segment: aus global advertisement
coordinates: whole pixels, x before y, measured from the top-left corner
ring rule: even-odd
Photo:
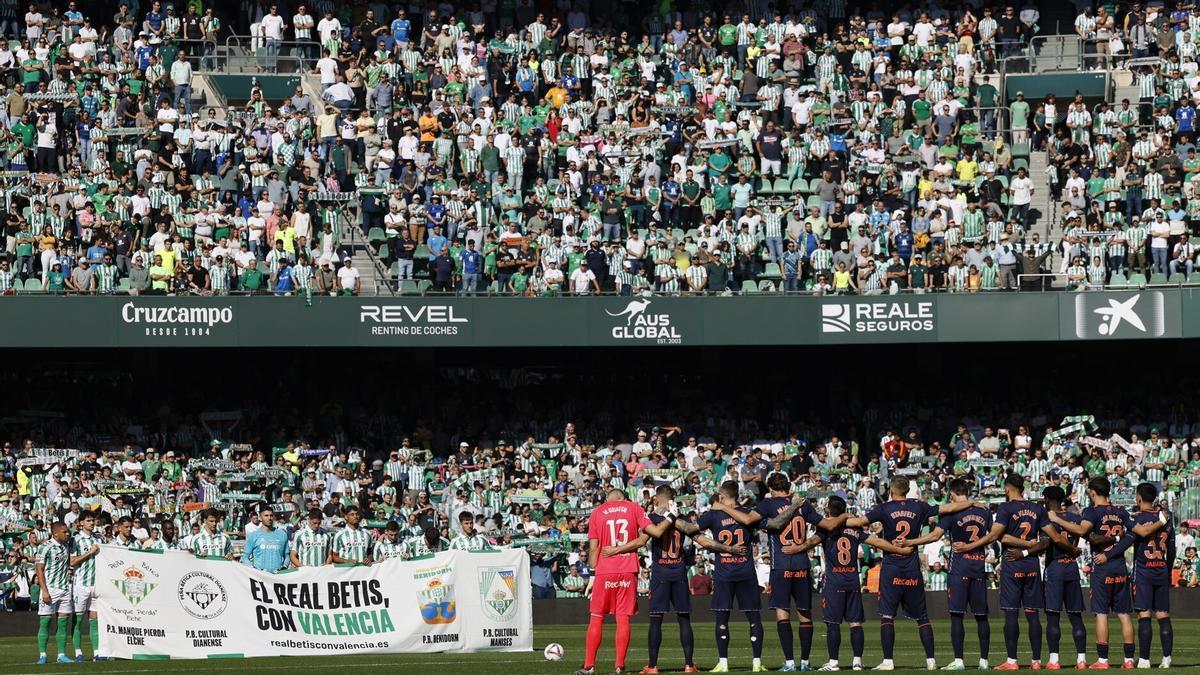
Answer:
[[[532,612],[528,560],[525,551],[445,552],[417,560],[390,560],[369,566],[328,566],[300,569],[272,575],[226,560],[199,559],[187,553],[142,551],[103,546],[98,558],[96,590],[102,654],[125,659],[179,659],[368,653],[527,651],[532,649]]]

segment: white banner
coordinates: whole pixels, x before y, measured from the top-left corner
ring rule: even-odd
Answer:
[[[457,551],[439,553],[423,560],[391,560],[370,566],[304,568],[271,575],[232,561],[204,559],[179,551],[153,552],[102,546],[97,561],[96,596],[102,654],[118,658],[201,658],[383,653],[499,651],[531,651],[533,635],[530,577],[526,552],[518,550],[472,553]]]

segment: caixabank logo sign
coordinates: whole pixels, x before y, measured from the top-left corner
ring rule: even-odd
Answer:
[[[822,303],[820,314],[820,331],[821,341],[827,343],[850,342],[879,342],[936,339],[937,331],[937,314],[935,301],[929,300],[904,299],[860,300]]]
[[[1075,296],[1070,310],[1074,337],[1081,339],[1139,339],[1146,338],[1179,337],[1181,333],[1181,321],[1179,303],[1162,291],[1155,289],[1132,293],[1081,293]],[[1071,334],[1064,330],[1063,338]]]

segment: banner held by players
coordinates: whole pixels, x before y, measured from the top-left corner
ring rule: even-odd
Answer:
[[[416,560],[393,559],[370,566],[329,566],[302,568],[275,576],[229,561],[197,558],[189,553],[142,551],[103,546],[98,557],[96,587],[102,654],[125,659],[284,656],[368,653],[531,651],[533,634],[530,579],[526,552],[514,550],[481,553],[452,551]]]

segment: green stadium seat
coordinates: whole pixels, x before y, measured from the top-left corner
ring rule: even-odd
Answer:
[[[774,184],[768,179],[763,179],[760,186],[755,192],[758,196],[767,196],[775,194]]]
[[[487,288],[487,295],[500,295],[500,290],[499,281],[492,281]]]
[[[790,194],[791,190],[791,186],[789,180],[786,178],[776,178],[773,184],[775,194]]]
[[[371,244],[375,244],[379,242],[382,242],[386,239],[385,232],[382,228],[376,227],[371,227],[368,233],[368,240]]]
[[[389,279],[397,279],[399,276],[399,266],[398,262],[393,262],[389,270]]]
[[[811,189],[807,180],[803,177],[799,177],[794,179],[790,187],[791,192],[808,195]]]
[[[417,281],[419,294],[423,295],[426,294],[433,284],[431,280],[425,279]]]
[[[765,280],[767,281],[762,281],[759,285],[759,291],[765,293],[777,293],[777,288],[774,282],[769,280]]]
[[[125,277],[118,280],[117,289],[120,291],[128,291],[131,286],[130,281],[128,277]]]
[[[742,282],[741,288],[741,292],[745,294],[753,293],[757,293],[759,289],[755,281],[753,280],[746,280]]]
[[[819,196],[815,195],[809,195],[806,202],[806,208],[819,207],[820,205],[820,200]]]
[[[425,244],[422,243],[417,245],[414,251],[414,259],[419,259],[423,260],[428,258],[430,251],[429,247]]]
[[[1030,154],[1030,145],[1027,143],[1015,143],[1011,146],[1013,158],[1028,158]]]
[[[403,280],[399,282],[399,291],[401,295],[419,295],[420,291],[416,281],[410,280]]]
[[[1185,285],[1190,286],[1200,286],[1200,272],[1194,272],[1186,279]]]
[[[1127,287],[1132,288],[1143,288],[1147,283],[1147,279],[1145,275],[1140,273],[1134,273],[1129,275]]]
[[[1120,289],[1128,287],[1129,281],[1125,274],[1121,273],[1114,273],[1111,277],[1108,284],[1108,288]]]
[[[693,228],[694,229],[688,229],[685,233],[685,238],[691,238],[695,240],[699,238],[698,230]]]
[[[381,259],[387,259],[389,256],[389,249],[388,244],[384,243],[380,244],[377,252],[377,256]]]
[[[1015,158],[1012,162],[1012,168],[1014,171],[1024,168],[1028,173],[1029,169],[1029,163],[1027,159],[1023,158]]]
[[[25,280],[22,289],[25,293],[43,293],[42,283],[40,278],[33,277]]]
[[[781,273],[780,264],[773,262],[768,262],[765,266],[762,272],[758,276],[760,279],[765,278],[769,278],[774,279],[781,278]]]
[[[1153,273],[1149,280],[1149,285],[1165,285],[1169,283],[1167,276],[1161,273]]]

